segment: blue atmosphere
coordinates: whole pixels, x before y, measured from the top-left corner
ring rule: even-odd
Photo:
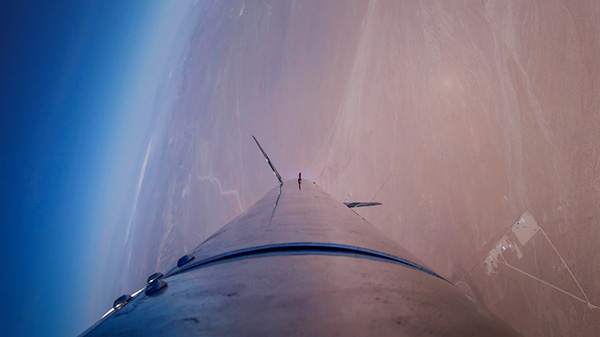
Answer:
[[[90,309],[92,283],[99,274],[94,268],[101,255],[100,247],[107,217],[119,196],[128,194],[143,159],[144,141],[151,123],[145,112],[148,104],[139,100],[156,88],[151,85],[157,77],[150,69],[161,69],[160,64],[166,59],[153,49],[159,38],[168,38],[168,34],[160,36],[162,15],[168,15],[165,2],[145,1],[61,1],[37,2],[14,1],[4,5],[0,15],[1,76],[0,103],[2,111],[0,123],[1,165],[1,196],[2,312],[0,336],[60,336],[77,335],[99,318],[95,309]]]

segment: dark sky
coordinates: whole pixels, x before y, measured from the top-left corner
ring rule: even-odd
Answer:
[[[3,290],[1,328],[3,336],[59,336],[79,334],[89,325],[90,284],[94,275],[94,261],[98,258],[99,239],[104,229],[100,218],[106,213],[106,195],[115,191],[115,183],[127,181],[139,165],[139,143],[148,125],[143,113],[126,109],[132,94],[145,90],[136,82],[136,75],[155,60],[148,57],[149,37],[157,28],[152,24],[165,5],[154,1],[61,1],[39,2],[13,1],[4,4],[0,16],[0,104],[2,111],[0,122],[1,222],[2,286]],[[128,146],[118,146],[126,140]]]

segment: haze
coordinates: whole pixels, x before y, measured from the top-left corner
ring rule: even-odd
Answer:
[[[78,300],[90,313],[72,328],[80,332],[97,320],[119,295],[141,289],[148,274],[167,269],[181,256],[261,198],[276,182],[250,135],[256,135],[285,180],[294,178],[301,172],[341,201],[378,201],[384,204],[357,212],[450,281],[459,286],[526,336],[593,336],[600,328],[599,250],[600,158],[598,149],[600,124],[600,5],[596,2],[546,1],[364,1],[209,1],[162,7],[140,25],[139,47],[128,65],[127,90],[110,89],[122,76],[107,82],[106,97],[119,102],[120,115],[92,148],[86,146],[69,153],[87,153],[99,167],[80,202],[91,211],[77,216],[87,231],[81,235],[89,244],[70,247],[68,253],[87,254]],[[523,216],[524,222],[540,227],[524,241],[512,228]],[[44,263],[61,266],[69,262],[63,256]],[[82,114],[102,113],[83,109]]]

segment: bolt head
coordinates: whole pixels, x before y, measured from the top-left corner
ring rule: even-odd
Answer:
[[[188,263],[196,257],[192,256],[194,255],[188,254],[183,256],[178,260],[177,265],[177,267],[181,267],[186,264]]]

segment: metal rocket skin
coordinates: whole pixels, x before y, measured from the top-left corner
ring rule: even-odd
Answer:
[[[244,213],[223,227],[182,259],[183,263],[166,272],[164,276],[150,281],[145,290],[130,299],[85,332],[84,336],[157,335],[184,336],[467,336],[518,336],[517,332],[478,304],[466,294],[425,266],[417,259],[353,211],[309,181],[303,180],[302,189],[297,188],[296,181],[289,181],[276,187]]]

